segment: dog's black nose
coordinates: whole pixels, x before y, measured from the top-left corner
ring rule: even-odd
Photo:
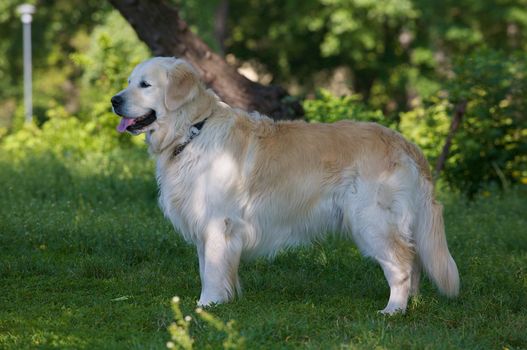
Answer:
[[[123,98],[121,96],[117,95],[116,95],[112,97],[111,100],[112,105],[114,108],[119,106],[123,101]]]

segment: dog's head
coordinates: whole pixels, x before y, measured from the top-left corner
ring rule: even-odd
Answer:
[[[192,66],[183,60],[172,57],[156,57],[140,63],[132,72],[128,80],[128,87],[113,96],[111,100],[114,112],[122,118],[117,128],[120,132],[127,131],[135,135],[151,130],[155,130],[173,112],[179,109],[194,97],[200,85],[198,75]]]

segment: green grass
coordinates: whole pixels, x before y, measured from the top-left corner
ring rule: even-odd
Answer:
[[[163,349],[169,338],[167,327],[172,320],[170,301],[174,295],[181,296],[184,314],[193,312],[200,289],[197,259],[194,249],[183,242],[162,216],[157,204],[153,164],[143,152],[115,152],[107,156],[93,155],[82,161],[59,161],[50,156],[19,162],[3,159],[0,165],[0,348],[12,349],[35,348],[92,348]],[[334,239],[306,248],[282,253],[273,261],[259,260],[241,265],[244,296],[232,303],[213,307],[209,311],[223,320],[234,319],[249,348],[358,348],[509,349],[527,349],[527,189],[516,188],[504,194],[492,194],[470,203],[454,195],[442,194],[450,249],[458,264],[462,283],[461,296],[454,301],[441,297],[427,280],[423,280],[421,295],[410,301],[407,314],[389,317],[376,314],[387,303],[389,291],[380,268],[371,261],[361,258],[353,244]],[[216,347],[222,337],[199,320],[192,328],[197,347]]]

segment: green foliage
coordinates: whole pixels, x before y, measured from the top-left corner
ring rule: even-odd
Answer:
[[[14,133],[0,135],[6,153],[15,159],[20,160],[30,155],[51,154],[58,159],[70,158],[81,159],[90,154],[108,152],[119,147],[131,147],[133,142],[139,144],[140,140],[114,131],[119,119],[111,112],[110,97],[126,85],[127,77],[135,66],[150,55],[145,45],[139,42],[132,29],[124,19],[116,12],[110,12],[100,24],[94,27],[90,35],[79,41],[84,41],[85,51],[70,54],[71,64],[79,78],[80,92],[76,93],[78,114],[72,114],[67,105],[53,98],[46,102],[46,109],[35,124],[17,126]]]
[[[81,71],[80,92],[80,114],[89,117],[93,114],[98,115],[109,112],[111,106],[109,102],[111,97],[126,86],[128,76],[136,65],[150,56],[149,50],[144,43],[140,42],[133,30],[118,12],[110,12],[101,24],[95,27],[88,38],[89,42],[85,51],[73,53],[71,59]]]
[[[303,104],[306,119],[312,122],[334,122],[340,120],[355,120],[377,122],[388,126],[391,122],[385,117],[381,111],[373,111],[363,104],[358,96],[354,95],[337,97],[332,95],[328,90],[319,90],[315,99],[306,99]]]
[[[209,0],[205,1],[199,0],[170,0],[180,11],[180,15],[187,23],[193,32],[199,35],[200,38],[212,49],[217,52],[219,51],[220,45],[215,36],[215,24],[213,19],[218,6],[222,0]]]
[[[354,83],[359,93],[366,93],[374,71],[384,70],[380,62],[390,56],[395,62],[406,54],[403,50],[396,50],[398,30],[405,23],[411,23],[417,14],[414,7],[410,1],[396,1],[388,2],[341,0],[312,0],[296,3],[277,1],[257,0],[251,2],[251,9],[235,1],[232,10],[232,36],[228,43],[231,50],[238,57],[245,59],[256,57],[268,66],[270,71],[280,79],[288,79],[292,76],[307,84],[312,78],[312,72],[345,65],[351,67],[356,76]],[[393,33],[386,41],[382,39],[388,32]],[[265,10],[266,16],[260,15]]]
[[[449,91],[441,98],[437,97],[429,99],[426,104],[401,115],[400,130],[408,137],[422,148],[429,159],[434,163],[440,153],[448,132],[455,106],[461,101],[468,101],[461,125],[454,138],[443,176],[451,186],[471,196],[492,184],[507,188],[513,183],[527,183],[527,120],[525,116],[527,87],[527,61],[523,55],[510,56],[494,51],[479,51],[458,61],[454,69],[455,75],[445,86]]]
[[[205,347],[216,349],[229,349],[233,350],[240,349],[245,349],[245,340],[234,327],[234,321],[229,321],[225,323],[221,320],[210,313],[200,308],[195,309],[195,314],[208,326],[221,334],[219,337],[217,335],[209,333],[207,339],[201,339],[197,342],[193,339],[190,333],[190,328],[193,318],[189,315],[184,317],[180,307],[180,297],[173,297],[171,303],[175,321],[168,327],[172,339],[167,344],[167,348],[174,349],[191,350],[195,342],[199,349]],[[223,339],[221,345],[216,343],[219,339]]]
[[[127,80],[127,76],[135,65],[151,55],[144,43],[140,42],[133,30],[117,11],[112,11],[108,2],[99,0],[81,1],[61,1],[45,1],[38,4],[33,23],[33,80],[34,112],[38,126],[46,122],[51,109],[61,108],[69,115],[85,120],[90,119],[109,120],[110,106],[109,99],[116,92],[123,88]],[[0,57],[0,79],[0,98],[0,106],[9,111],[0,118],[0,126],[15,131],[21,127],[23,117],[21,108],[17,110],[10,107],[16,100],[21,106],[22,78],[21,40],[0,41],[0,53],[7,52],[5,63]],[[0,18],[0,32],[12,37],[20,37],[21,33],[20,21],[16,13],[16,6],[22,1],[8,0],[6,16]]]
[[[472,196],[488,183],[495,183],[507,188],[511,182],[517,182],[527,178],[527,118],[525,114],[527,107],[527,60],[524,54],[512,56],[492,51],[479,51],[460,60],[455,69],[456,76],[449,85],[451,101],[467,100],[468,102],[463,124],[456,136],[450,159],[450,168],[446,173],[446,180]]]
[[[299,2],[291,2],[276,0],[254,0],[250,1],[230,0],[230,16],[231,36],[227,42],[227,50],[243,60],[256,60],[264,65],[279,83],[301,82],[301,91],[309,91],[318,84],[316,73],[344,66],[351,70],[351,88],[375,109],[381,109],[386,114],[395,114],[412,108],[414,98],[427,98],[437,93],[445,79],[449,76],[450,65],[453,60],[471,53],[476,48],[486,47],[507,52],[521,51],[527,49],[527,8],[524,1],[462,0],[433,1],[425,0],[383,1],[361,0],[310,0]]]
[[[118,147],[125,147],[132,144],[130,139],[118,134],[115,130],[116,117],[110,114],[104,114],[95,119],[84,121],[69,115],[62,108],[58,107],[48,111],[49,120],[40,128],[33,123],[24,125],[18,132],[6,136],[2,143],[3,152],[14,161],[24,161],[26,158],[48,154],[60,160],[69,159],[79,160],[94,153],[99,154],[110,151]]]
[[[189,350],[193,348],[194,341],[189,333],[190,329],[190,324],[192,319],[191,316],[186,316],[184,317],[179,305],[180,300],[179,297],[174,297],[171,302],[172,310],[174,317],[175,321],[170,325],[168,329],[171,336],[172,341],[167,343],[167,348],[171,349],[173,348],[178,349]]]
[[[427,101],[426,105],[419,106],[411,111],[401,114],[400,119],[399,129],[404,136],[419,146],[431,164],[435,164],[445,142],[449,130],[451,119],[451,105],[447,99],[434,96]],[[446,170],[451,169],[449,165]]]

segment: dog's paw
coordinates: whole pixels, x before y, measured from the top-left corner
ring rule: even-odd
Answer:
[[[384,310],[379,310],[378,313],[384,315],[392,316],[393,315],[400,314],[404,314],[406,310],[400,307],[390,306],[388,306],[383,309]]]
[[[197,302],[197,306],[203,308],[207,308],[215,306],[219,304],[223,303],[223,301],[214,299],[206,298],[201,297]]]
[[[198,308],[208,308],[213,306],[217,304],[218,303],[210,302],[204,302],[200,300],[198,300],[197,303],[196,302]]]

